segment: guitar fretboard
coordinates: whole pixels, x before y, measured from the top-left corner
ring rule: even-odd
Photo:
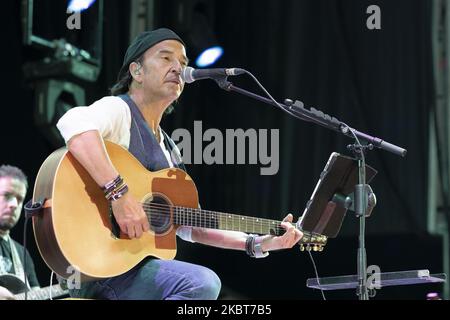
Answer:
[[[284,229],[280,225],[280,221],[238,215],[192,208],[176,207],[172,207],[173,211],[173,222],[179,225],[225,230],[246,232],[244,233],[263,234],[280,235],[284,233]]]
[[[281,221],[267,219],[233,214],[186,207],[172,206],[164,204],[153,203],[151,204],[145,204],[144,208],[151,224],[156,226],[168,223],[168,218],[172,217],[171,223],[182,226],[198,227],[210,229],[237,231],[255,234],[280,236],[284,234],[285,230],[281,225]],[[316,246],[319,248],[325,245],[327,238],[321,235],[305,231],[298,227],[298,224],[290,224],[303,232],[303,236],[300,241],[301,244]]]

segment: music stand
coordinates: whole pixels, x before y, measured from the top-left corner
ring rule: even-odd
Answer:
[[[329,238],[335,238],[339,232],[346,214],[347,210],[355,211],[355,200],[354,191],[359,179],[358,173],[359,167],[357,160],[334,152],[330,156],[310,199],[307,204],[299,223],[302,230],[312,233],[323,235]],[[430,283],[440,283],[446,281],[446,275],[441,273],[431,275],[427,269],[406,271],[381,273],[372,273],[366,280],[368,289],[374,294],[374,290],[389,286],[408,285]],[[358,275],[347,275],[343,276],[307,279],[307,287],[315,289],[328,290],[353,289],[358,287]],[[369,185],[367,183],[365,192],[367,193],[367,206],[364,211],[365,217],[369,217],[376,204],[376,197]],[[366,164],[366,181],[369,183],[378,172]]]

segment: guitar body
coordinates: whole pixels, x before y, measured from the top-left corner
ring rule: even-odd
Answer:
[[[67,149],[59,149],[50,155],[41,166],[36,181],[33,197],[34,202],[46,199],[44,209],[41,213],[33,217],[33,226],[36,241],[42,257],[49,267],[59,275],[66,279],[74,275],[74,269],[80,272],[81,282],[120,275],[131,269],[147,256],[152,256],[164,259],[173,259],[176,254],[176,227],[172,222],[172,212],[168,210],[162,211],[160,217],[151,222],[151,230],[138,239],[130,239],[120,232],[101,189]],[[198,195],[194,182],[184,171],[172,168],[150,173],[125,149],[113,143],[105,142],[107,151],[113,164],[129,187],[129,192],[139,201],[145,204],[157,203],[194,208],[198,208]]]
[[[7,288],[10,292],[14,294],[18,294],[26,291],[27,287],[23,280],[12,274],[2,274],[4,275],[0,275],[0,286]]]

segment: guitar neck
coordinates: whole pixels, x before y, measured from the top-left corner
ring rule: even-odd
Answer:
[[[232,214],[193,208],[174,206],[169,206],[161,204],[146,205],[149,222],[152,223],[152,218],[156,224],[165,222],[163,217],[170,213],[173,224],[181,226],[197,227],[211,229],[235,231],[254,234],[280,236],[285,233],[285,229],[281,225],[282,221]],[[306,244],[305,250],[311,249],[315,251],[321,251],[327,241],[327,237],[313,232],[308,232],[300,229],[298,224],[290,224],[301,231],[303,235],[299,242],[301,251]]]
[[[49,297],[58,297],[64,295],[68,293],[68,291],[61,288],[59,284],[50,287],[42,288],[28,291],[27,294],[27,300],[47,300],[51,298]],[[16,299],[17,300],[25,300],[25,293],[21,293],[14,295]]]
[[[248,233],[264,235],[281,235],[284,233],[284,229],[281,225],[281,221],[272,220],[226,213],[217,212],[193,208],[173,207],[173,220],[175,224],[183,226],[201,227],[204,228],[224,230],[237,231]]]

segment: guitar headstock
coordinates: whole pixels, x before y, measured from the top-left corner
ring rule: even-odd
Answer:
[[[301,229],[301,222],[302,218],[298,219],[297,223],[293,224],[293,225],[303,233],[303,237],[301,239],[298,243],[300,247],[300,251],[307,251],[322,252],[327,242],[328,237],[317,233],[311,232],[306,231]]]
[[[311,233],[304,231],[302,231],[304,235],[303,236],[301,240],[299,242],[301,252],[302,251],[308,251],[321,252],[325,246],[327,242],[327,236]]]

